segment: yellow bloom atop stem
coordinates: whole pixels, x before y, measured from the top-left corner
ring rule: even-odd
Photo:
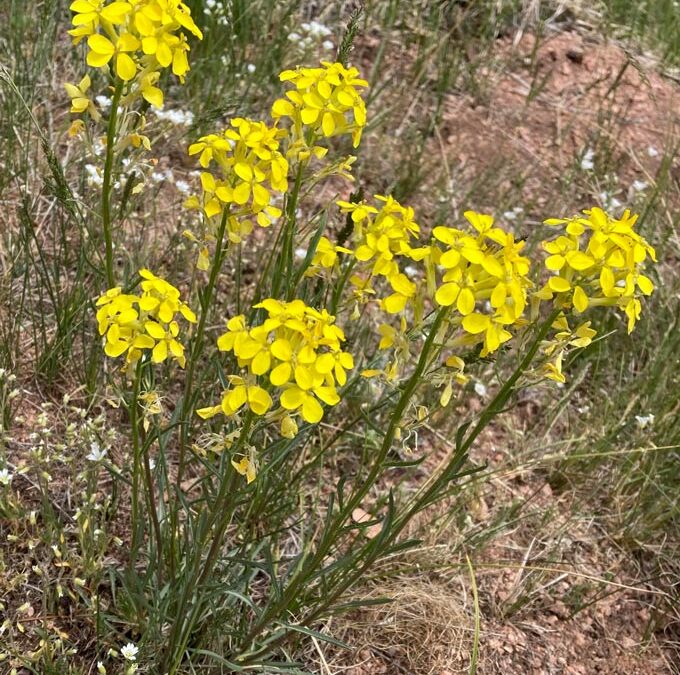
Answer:
[[[161,364],[171,355],[183,368],[185,364],[184,346],[178,341],[179,325],[175,318],[178,313],[188,321],[193,323],[197,321],[194,312],[181,300],[179,290],[147,269],[140,270],[142,295],[123,294],[119,287],[110,289],[97,300],[97,316],[99,334],[105,337],[105,353],[112,359],[127,353],[126,360],[129,365],[134,365],[146,351],[150,353],[152,362]]]
[[[220,176],[204,170],[201,176],[203,198],[193,197],[186,202],[186,207],[202,209],[208,219],[220,217],[225,207],[229,206],[230,214],[228,223],[230,240],[237,243],[253,229],[253,221],[261,227],[267,227],[282,214],[281,209],[271,204],[276,196],[282,196],[288,189],[288,162],[279,150],[279,140],[285,133],[264,123],[242,118],[235,118],[230,121],[230,127],[221,134],[212,134],[202,137],[188,148],[189,155],[198,155],[199,164],[206,170],[216,163]]]
[[[292,123],[291,135],[293,140],[293,145],[300,144],[304,147],[308,146],[309,131],[316,138],[327,137],[351,133],[354,147],[359,145],[362,131],[366,123],[366,108],[358,90],[368,86],[367,82],[359,77],[359,71],[354,67],[346,68],[341,64],[322,61],[319,68],[300,68],[283,71],[280,75],[280,81],[291,83],[296,88],[286,92],[285,98],[276,99],[272,107],[272,116],[275,120],[288,117]]]
[[[72,21],[73,28],[69,32],[76,44],[85,39],[88,45],[87,64],[95,68],[108,68],[113,64],[113,75],[129,86],[125,96],[141,95],[154,106],[161,107],[163,103],[162,91],[156,85],[161,69],[170,68],[182,83],[189,68],[187,54],[190,48],[184,30],[201,40],[203,36],[191,17],[189,7],[181,0],[76,0],[69,6],[74,15]]]
[[[435,301],[441,306],[454,306],[460,318],[454,318],[468,335],[468,342],[473,335],[484,344],[480,353],[484,356],[495,351],[512,337],[509,327],[520,324],[527,302],[527,289],[532,285],[529,279],[530,261],[521,255],[524,245],[523,241],[515,242],[513,235],[494,225],[494,218],[490,215],[467,211],[464,216],[472,228],[460,229],[442,226],[435,227],[433,232],[434,238],[446,246],[443,250],[436,246],[432,247],[432,261],[445,270],[442,279],[442,283],[435,291]]]
[[[536,294],[537,300],[552,300],[563,309],[573,308],[578,315],[593,306],[618,306],[628,318],[628,333],[632,332],[641,312],[640,297],[651,295],[655,287],[650,278],[642,273],[648,258],[656,262],[656,252],[634,228],[638,217],[626,210],[620,219],[615,219],[597,207],[585,211],[584,215],[568,219],[548,219],[545,224],[563,227],[565,232],[552,240],[543,242],[543,248],[549,255],[545,261],[546,268],[553,274]]]
[[[343,386],[347,380],[346,371],[354,367],[352,355],[342,350],[344,334],[335,324],[335,318],[323,310],[319,311],[306,305],[300,300],[285,302],[269,298],[253,307],[265,311],[268,317],[259,325],[249,328],[243,315],[233,317],[227,324],[227,330],[217,341],[218,349],[235,355],[240,368],[246,371],[244,376],[230,376],[231,388],[224,393],[222,404],[197,411],[200,417],[207,418],[221,412],[230,417],[247,404],[253,413],[260,416],[266,414],[274,403],[264,386],[280,390],[280,405],[287,413],[283,418],[281,429],[283,435],[290,438],[298,429],[291,415],[298,414],[308,423],[318,423],[323,417],[322,403],[334,407],[340,400],[336,385]]]

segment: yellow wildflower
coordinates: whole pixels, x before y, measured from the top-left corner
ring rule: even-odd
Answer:
[[[307,147],[307,128],[316,137],[328,137],[348,133],[352,135],[354,148],[359,145],[362,131],[366,123],[366,111],[365,104],[357,89],[369,86],[367,82],[359,77],[359,71],[355,68],[345,68],[342,64],[323,61],[320,68],[300,68],[283,71],[280,75],[280,80],[294,85],[296,89],[286,92],[286,98],[279,98],[272,106],[272,117],[276,120],[283,117],[291,118],[292,124],[291,135],[294,143]]]
[[[569,219],[548,219],[545,224],[564,227],[566,234],[557,236],[554,240],[543,242],[543,248],[550,254],[544,264],[553,274],[536,295],[538,300],[554,300],[561,308],[573,307],[578,314],[593,306],[614,305],[623,310],[628,320],[628,333],[633,330],[641,311],[640,297],[650,295],[654,289],[654,283],[641,272],[648,258],[656,262],[656,252],[634,229],[637,217],[626,210],[620,219],[613,218],[599,208],[583,211],[584,215]]]
[[[345,333],[335,325],[335,318],[325,310],[318,311],[299,300],[284,302],[269,298],[253,307],[263,309],[268,315],[261,325],[248,327],[244,316],[233,317],[227,324],[227,332],[219,337],[217,344],[220,351],[231,352],[236,356],[239,366],[247,371],[245,377],[231,376],[232,388],[224,394],[222,405],[205,408],[198,411],[200,417],[208,418],[220,411],[230,417],[246,404],[255,415],[264,415],[272,405],[271,397],[259,382],[281,390],[279,402],[286,413],[281,424],[282,435],[289,437],[296,432],[297,427],[290,413],[299,412],[304,420],[310,423],[318,423],[323,415],[322,403],[334,407],[340,400],[336,385],[343,386],[347,380],[346,371],[354,367],[352,356],[341,348]]]
[[[148,270],[142,269],[139,274],[143,280],[141,284],[143,291],[141,295],[123,294],[119,287],[107,290],[97,301],[97,317],[99,333],[105,337],[105,352],[109,357],[115,358],[127,352],[127,364],[134,364],[139,360],[144,352],[150,352],[153,363],[161,363],[171,356],[184,368],[185,363],[184,348],[178,339],[180,326],[174,318],[178,312],[187,320],[192,323],[196,321],[196,316],[188,306],[180,300],[179,290],[164,280],[156,276]]]
[[[71,107],[70,112],[78,114],[88,111],[94,121],[98,121],[101,117],[87,93],[91,85],[91,79],[89,75],[85,75],[77,86],[70,83],[65,83],[64,86],[68,95],[71,99]]]

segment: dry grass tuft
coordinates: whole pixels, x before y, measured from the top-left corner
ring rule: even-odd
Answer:
[[[429,579],[424,575],[416,578],[405,576],[386,581],[363,596],[360,600],[373,601],[383,598],[390,599],[388,603],[369,606],[333,621],[332,629],[334,636],[352,646],[352,652],[319,647],[324,653],[325,661],[316,660],[321,673],[345,673],[352,675],[387,673],[417,673],[421,675],[467,672],[473,638],[472,597],[460,579]]]

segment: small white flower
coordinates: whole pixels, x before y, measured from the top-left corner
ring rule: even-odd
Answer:
[[[299,259],[303,259],[306,257],[307,253],[307,249],[301,248],[299,248],[295,250],[295,257]]]
[[[647,152],[648,156],[653,158],[658,156],[659,154],[658,150],[653,146],[649,146]]]
[[[649,184],[645,181],[639,180],[635,180],[632,185],[632,187],[633,191],[637,192],[641,192],[647,189],[648,185]]]
[[[326,37],[331,35],[332,31],[326,26],[316,21],[312,21],[308,24],[301,24],[301,28],[310,34],[315,37]]]
[[[335,46],[333,42],[329,40],[325,40],[324,42],[323,40],[322,46],[325,50],[329,51],[334,50]]]
[[[482,383],[478,381],[474,383],[474,389],[476,394],[482,398],[486,397],[488,392],[486,386]]]
[[[123,657],[127,660],[131,661],[135,661],[139,650],[137,646],[131,643],[129,643],[121,649],[121,653]]]
[[[96,102],[102,110],[106,110],[111,107],[111,98],[103,95],[98,95],[94,98]]]
[[[9,472],[10,471],[5,468],[0,470],[0,484],[4,486],[9,486],[13,478],[13,474]]]
[[[256,69],[256,65],[251,63],[249,63],[246,68],[249,74],[250,73],[255,73]]]
[[[507,211],[503,213],[503,217],[508,220],[514,220],[518,217],[514,210],[510,210],[512,211]]]
[[[414,278],[418,276],[418,272],[417,268],[414,267],[409,265],[404,268],[404,273],[410,278]]]
[[[166,176],[162,173],[154,172],[151,174],[151,178],[154,183],[160,183],[164,181]]]
[[[103,186],[103,179],[94,165],[90,164],[86,164],[84,168],[87,174],[87,181],[89,185],[98,186]]]
[[[599,197],[601,202],[606,209],[615,209],[620,208],[622,204],[619,199],[612,195],[606,192],[600,192]]]
[[[191,111],[173,110],[166,110],[154,109],[154,113],[159,120],[167,121],[176,126],[190,126],[194,120],[194,116]]]
[[[650,413],[646,415],[636,415],[635,419],[639,428],[644,430],[647,426],[651,426],[654,422],[655,418],[654,414]]]
[[[288,34],[287,39],[291,42],[299,42],[302,40],[302,36],[299,33],[295,32],[290,32],[292,33]]]
[[[176,182],[175,180],[175,185],[178,191],[183,194],[188,194],[190,191],[190,184],[185,181],[181,180],[177,180]]]
[[[93,462],[99,462],[105,459],[107,454],[107,450],[100,447],[100,445],[95,441],[90,444],[90,453],[85,458]]]
[[[582,157],[580,165],[582,170],[587,171],[594,169],[594,151],[590,148],[588,148]]]

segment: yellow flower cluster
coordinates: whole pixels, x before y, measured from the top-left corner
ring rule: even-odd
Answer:
[[[231,120],[231,127],[222,133],[203,136],[189,147],[189,155],[197,155],[201,166],[206,170],[213,161],[219,165],[221,177],[205,171],[201,174],[202,196],[192,196],[185,203],[185,207],[202,211],[207,218],[209,229],[215,230],[212,219],[223,214],[228,207],[227,231],[230,241],[238,243],[253,230],[254,224],[267,227],[283,213],[274,203],[275,197],[281,197],[288,189],[289,158],[300,160],[308,159],[312,154],[321,159],[327,150],[314,145],[315,136],[352,133],[357,144],[366,121],[365,105],[356,88],[368,85],[354,68],[347,69],[338,63],[323,62],[323,67],[284,71],[280,76],[283,81],[292,81],[297,89],[286,93],[287,99],[277,99],[272,109],[273,127],[264,122],[241,118]],[[312,263],[308,276],[315,274],[319,268],[334,267],[338,252],[348,252],[340,247],[333,251],[328,239],[321,239],[318,255]],[[317,172],[316,180],[326,175],[336,174],[352,179],[349,168],[353,159],[351,157]],[[190,232],[186,235],[201,246],[198,265],[202,269],[206,268],[207,242],[215,236],[213,230],[199,237]],[[278,128],[278,120],[283,117],[290,117],[293,121],[292,129]],[[77,105],[81,107],[81,93],[76,87]]]
[[[91,67],[106,68],[112,61],[115,74],[122,82],[134,84],[134,90],[127,93],[139,94],[151,104],[158,107],[163,105],[163,92],[156,86],[162,69],[171,67],[173,72],[182,82],[189,69],[187,54],[190,49],[183,29],[202,40],[202,34],[191,17],[190,10],[182,0],[75,0],[69,7],[75,13],[72,22],[74,28],[69,31],[76,44],[87,38],[88,51],[87,62]]]
[[[656,263],[655,250],[633,229],[638,217],[626,210],[620,219],[615,219],[598,207],[584,211],[584,215],[568,219],[547,219],[546,224],[564,227],[564,233],[553,240],[543,242],[543,247],[549,255],[545,262],[546,267],[553,273],[545,285],[536,295],[538,300],[554,300],[558,306],[566,309],[573,308],[579,314],[594,306],[616,306],[623,310],[628,320],[628,333],[633,330],[641,311],[640,297],[650,295],[654,289],[654,283],[641,272],[648,257]]]
[[[304,274],[307,276],[313,276],[317,274],[320,269],[329,270],[335,270],[339,264],[339,253],[352,254],[352,250],[345,247],[334,244],[325,236],[321,236],[318,242],[310,265]]]
[[[359,72],[355,67],[346,68],[342,64],[322,61],[322,67],[316,68],[299,67],[295,70],[285,70],[280,75],[280,80],[293,84],[296,88],[285,93],[285,97],[275,101],[272,107],[272,117],[276,120],[283,117],[290,118],[292,122],[291,134],[294,147],[307,147],[308,139],[306,131],[311,131],[314,137],[319,138],[351,133],[354,147],[358,147],[366,121],[366,111],[365,104],[359,93],[357,88],[367,87],[368,83],[359,77]]]
[[[233,415],[246,404],[255,415],[265,415],[273,405],[271,396],[258,378],[266,378],[269,384],[281,390],[280,400],[283,416],[281,424],[282,436],[291,437],[297,433],[297,425],[291,415],[298,412],[307,423],[318,423],[324,414],[321,402],[334,407],[340,400],[336,385],[343,386],[347,380],[346,371],[354,367],[352,355],[342,350],[343,332],[335,323],[335,318],[325,310],[319,311],[306,305],[300,300],[285,302],[268,298],[253,308],[265,310],[267,317],[263,323],[250,328],[242,314],[230,319],[225,333],[218,338],[217,345],[219,350],[234,353],[240,367],[246,371],[243,376],[230,376],[230,389],[224,393],[221,404],[196,411],[200,417],[209,418],[221,412],[228,416]]]
[[[455,306],[462,319],[459,323],[467,334],[466,343],[483,342],[482,357],[497,350],[499,346],[511,338],[508,328],[519,323],[527,303],[527,290],[531,285],[528,275],[530,266],[529,260],[520,254],[524,246],[524,241],[515,242],[514,235],[494,226],[493,216],[467,211],[464,215],[473,229],[464,230],[442,226],[434,228],[433,234],[436,240],[446,245],[444,251],[437,246],[432,246],[432,261],[445,270],[441,285],[436,289],[435,300],[441,306]],[[487,304],[490,311],[480,311]]]
[[[547,357],[547,361],[543,364],[542,371],[543,376],[559,383],[563,383],[567,380],[562,371],[564,358],[570,348],[580,349],[589,346],[596,334],[595,330],[590,327],[591,321],[585,322],[572,331],[569,326],[567,318],[562,312],[553,323],[552,327],[557,331],[551,339],[544,342],[542,346],[542,353]]]
[[[264,123],[236,117],[229,122],[231,127],[220,135],[214,134],[202,137],[188,148],[189,155],[198,155],[201,167],[208,168],[214,161],[220,169],[221,179],[206,171],[200,175],[204,198],[192,197],[184,204],[189,208],[202,209],[208,219],[222,214],[225,207],[230,208],[228,224],[230,240],[236,243],[253,230],[252,216],[260,227],[267,227],[281,215],[281,210],[272,204],[274,193],[281,195],[288,190],[288,162],[279,150],[281,137],[286,133]]]
[[[429,253],[429,247],[411,247],[411,240],[419,236],[420,228],[414,220],[414,212],[412,208],[403,206],[390,196],[375,195],[375,199],[383,203],[379,209],[364,202],[354,203],[343,201],[336,202],[343,213],[351,214],[351,218],[354,224],[355,257],[361,264],[371,263],[365,273],[359,272],[349,279],[355,288],[355,296],[360,300],[375,293],[371,283],[373,277],[385,277],[390,284],[393,292],[381,302],[383,307],[389,314],[396,314],[403,311],[408,301],[416,296],[416,286],[400,269],[397,259],[403,257],[416,261],[422,261]]]
[[[71,107],[70,112],[77,114],[88,112],[94,121],[98,121],[101,117],[93,102],[89,97],[87,93],[91,86],[91,79],[89,75],[85,75],[80,82],[76,85],[69,83],[64,83],[64,87],[68,95],[71,99]]]
[[[155,363],[161,363],[171,356],[184,368],[185,363],[184,346],[178,341],[179,327],[175,317],[178,312],[189,322],[196,322],[196,315],[180,298],[179,290],[166,281],[146,269],[141,269],[139,273],[143,280],[141,284],[142,295],[124,294],[120,287],[111,288],[97,300],[96,304],[99,308],[96,315],[100,335],[105,336],[105,352],[109,357],[115,358],[127,353],[127,364],[135,364],[145,352],[151,351],[151,360]]]

